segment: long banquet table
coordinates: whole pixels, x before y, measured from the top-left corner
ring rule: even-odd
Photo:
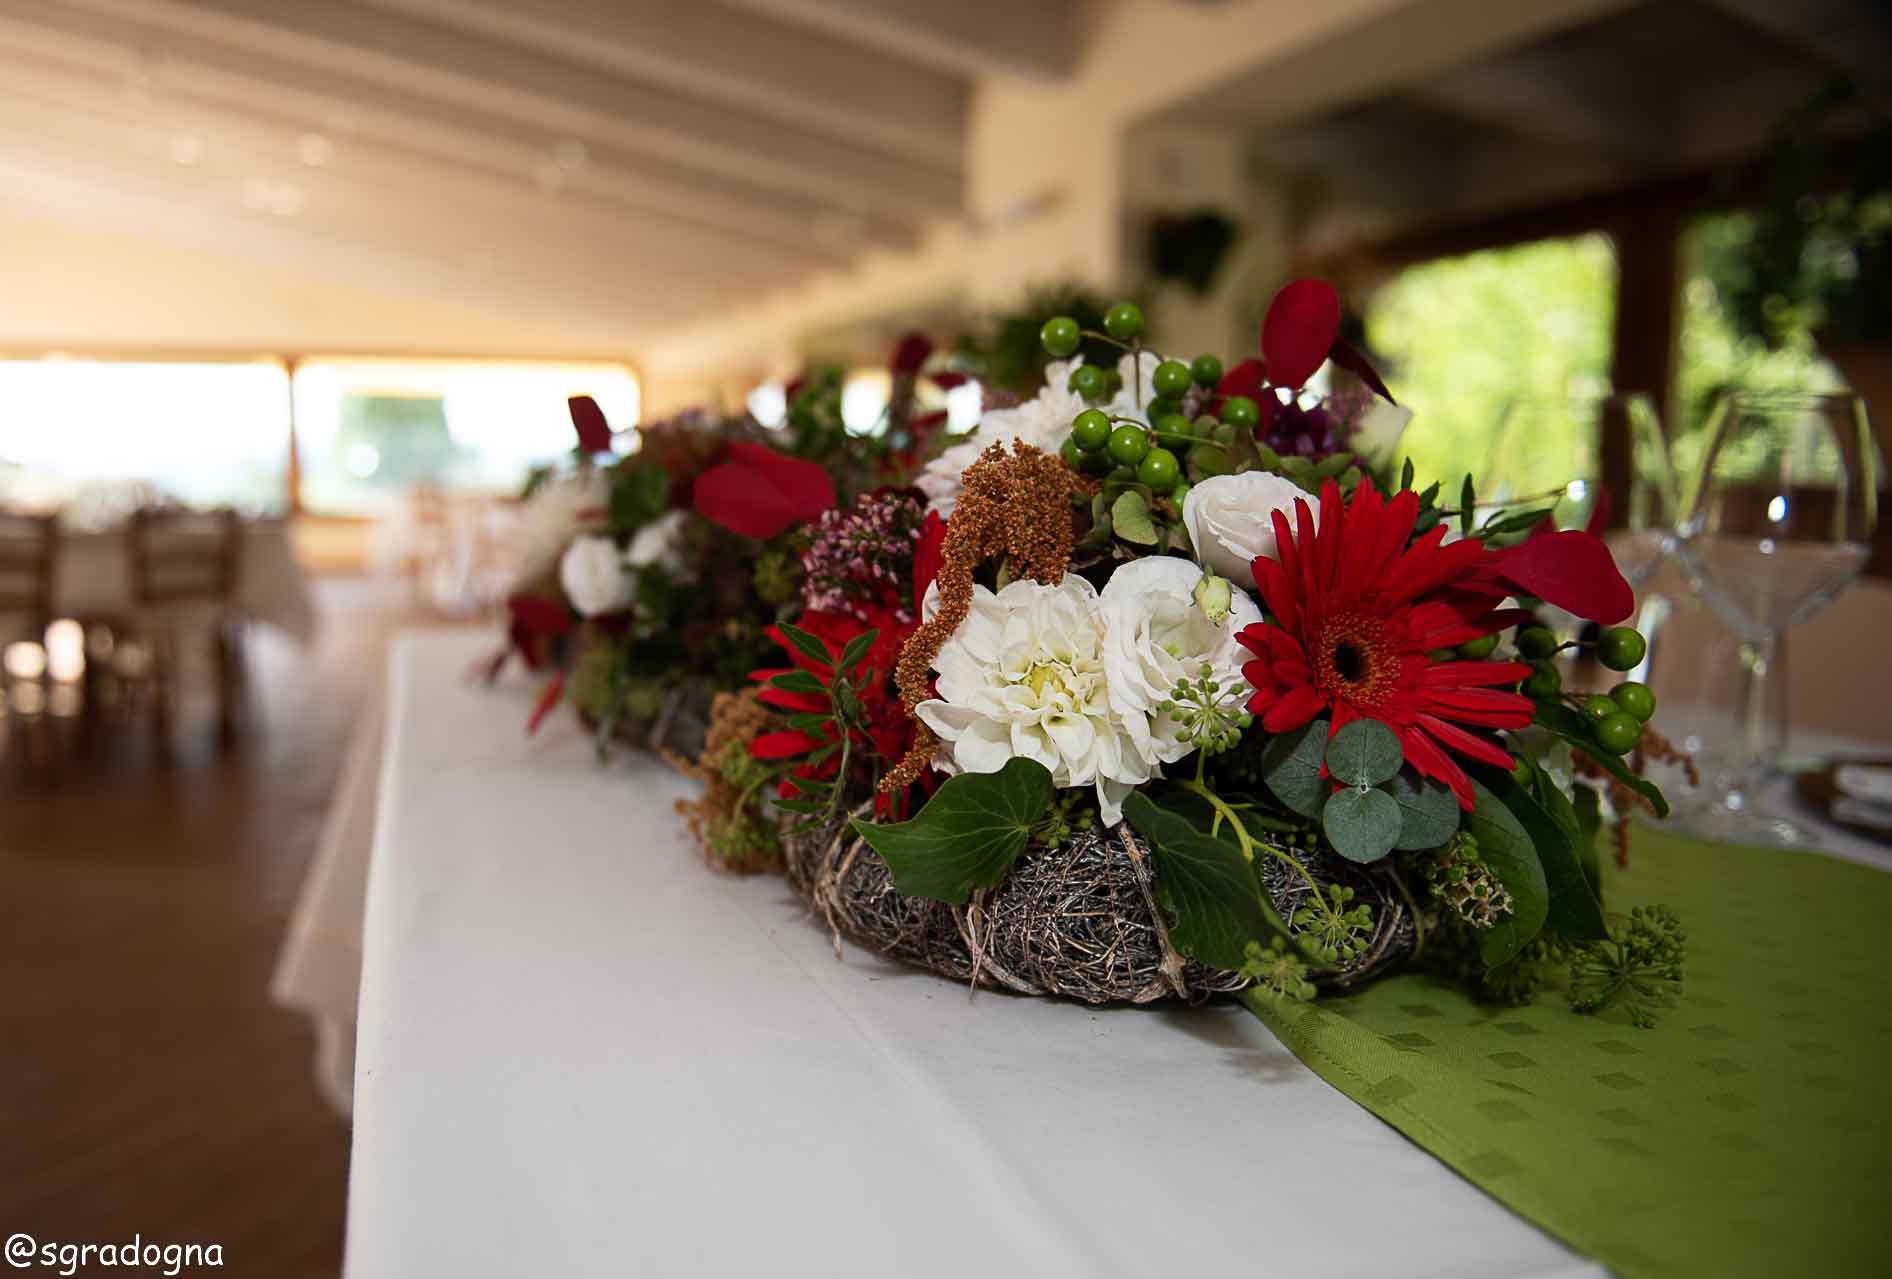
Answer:
[[[529,684],[468,685],[463,674],[491,637],[422,631],[402,638],[393,655],[363,948],[346,1271],[348,1276],[569,1274],[1140,1275],[1155,1273],[1562,1277],[1605,1273],[1485,1196],[1311,1073],[1254,1018],[1233,1005],[1189,1010],[1106,1010],[978,992],[835,945],[780,880],[713,874],[689,846],[670,807],[690,784],[647,757],[621,755],[603,768],[569,717],[526,737]]]

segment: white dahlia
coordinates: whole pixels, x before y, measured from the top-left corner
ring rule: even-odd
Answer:
[[[1053,362],[1047,367],[1045,383],[1036,397],[1015,407],[986,412],[977,428],[929,462],[915,482],[929,499],[929,509],[950,518],[961,487],[961,474],[993,443],[1009,446],[1015,440],[1052,453],[1061,447],[1077,414],[1091,406],[1066,386],[1072,371],[1083,364],[1083,359]],[[1124,388],[1103,407],[1107,413],[1135,415],[1139,402],[1129,354],[1118,362]],[[1141,359],[1142,405],[1154,398],[1153,375],[1158,359],[1146,351]]]
[[[1019,580],[995,592],[975,585],[969,615],[944,645],[935,663],[938,697],[919,703],[915,714],[942,739],[936,765],[947,773],[997,771],[1016,756],[1034,759],[1049,770],[1057,787],[1095,786],[1104,821],[1119,821],[1122,801],[1135,786],[1156,776],[1154,761],[1141,753],[1110,697],[1106,672],[1104,630],[1096,590],[1080,577],[1068,575],[1055,587]],[[927,599],[929,614],[936,605],[937,589]]]

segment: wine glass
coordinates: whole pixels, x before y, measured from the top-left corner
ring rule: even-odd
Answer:
[[[1692,586],[1738,637],[1743,679],[1736,706],[1734,758],[1713,801],[1690,824],[1699,834],[1730,841],[1785,846],[1810,844],[1814,837],[1787,818],[1759,810],[1753,791],[1771,773],[1772,744],[1785,740],[1785,725],[1770,725],[1771,681],[1777,682],[1782,634],[1811,616],[1853,582],[1869,556],[1882,465],[1860,399],[1847,395],[1736,392],[1722,397],[1707,425],[1705,449],[1680,528],[1679,556]]]

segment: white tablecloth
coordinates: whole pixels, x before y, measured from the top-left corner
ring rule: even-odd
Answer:
[[[279,520],[246,521],[237,582],[237,609],[242,616],[271,625],[305,644],[316,634],[317,617],[306,579],[295,559],[285,523]],[[121,616],[132,611],[133,597],[128,546],[123,528],[89,533],[70,533],[62,537],[54,590],[55,612],[63,616]]]
[[[780,880],[714,875],[687,845],[669,805],[690,783],[628,753],[601,770],[577,726],[558,716],[534,739],[522,729],[533,691],[522,681],[488,691],[461,678],[489,636],[420,633],[399,641],[394,657],[363,953],[347,1254],[348,1276],[816,1274],[873,1276],[1241,1274],[1562,1277],[1603,1273],[1486,1197],[1307,1071],[1255,1019],[1234,1006],[1182,1011],[1110,1010],[980,993],[849,950],[844,959]]]

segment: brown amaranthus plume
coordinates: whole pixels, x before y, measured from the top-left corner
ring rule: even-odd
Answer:
[[[1051,585],[1063,580],[1075,544],[1070,502],[1094,487],[1056,456],[1014,440],[1010,454],[1001,443],[990,446],[962,475],[962,489],[947,528],[937,580],[940,595],[939,610],[904,642],[895,670],[896,686],[909,717],[928,694],[932,667],[946,641],[967,617],[972,597],[974,571],[984,562],[1003,555],[1012,576]],[[880,790],[892,791],[912,784],[927,767],[939,740],[922,722],[909,751],[881,780]]]
[[[1638,804],[1653,811],[1653,805],[1630,786],[1614,777],[1587,756],[1579,753],[1574,758],[1574,772],[1603,784],[1612,807],[1619,816],[1611,832],[1616,864],[1619,868],[1628,866],[1629,838],[1627,815]],[[1677,747],[1650,725],[1645,724],[1639,744],[1629,757],[1628,768],[1642,776],[1651,760],[1680,766],[1691,786],[1700,786],[1700,776],[1693,757]]]
[[[667,760],[704,784],[695,799],[679,799],[674,806],[713,865],[741,872],[769,871],[780,864],[780,848],[774,831],[752,804],[756,779],[767,767],[749,755],[749,745],[774,717],[754,689],[718,693],[712,703],[704,753],[693,763],[666,751]]]

